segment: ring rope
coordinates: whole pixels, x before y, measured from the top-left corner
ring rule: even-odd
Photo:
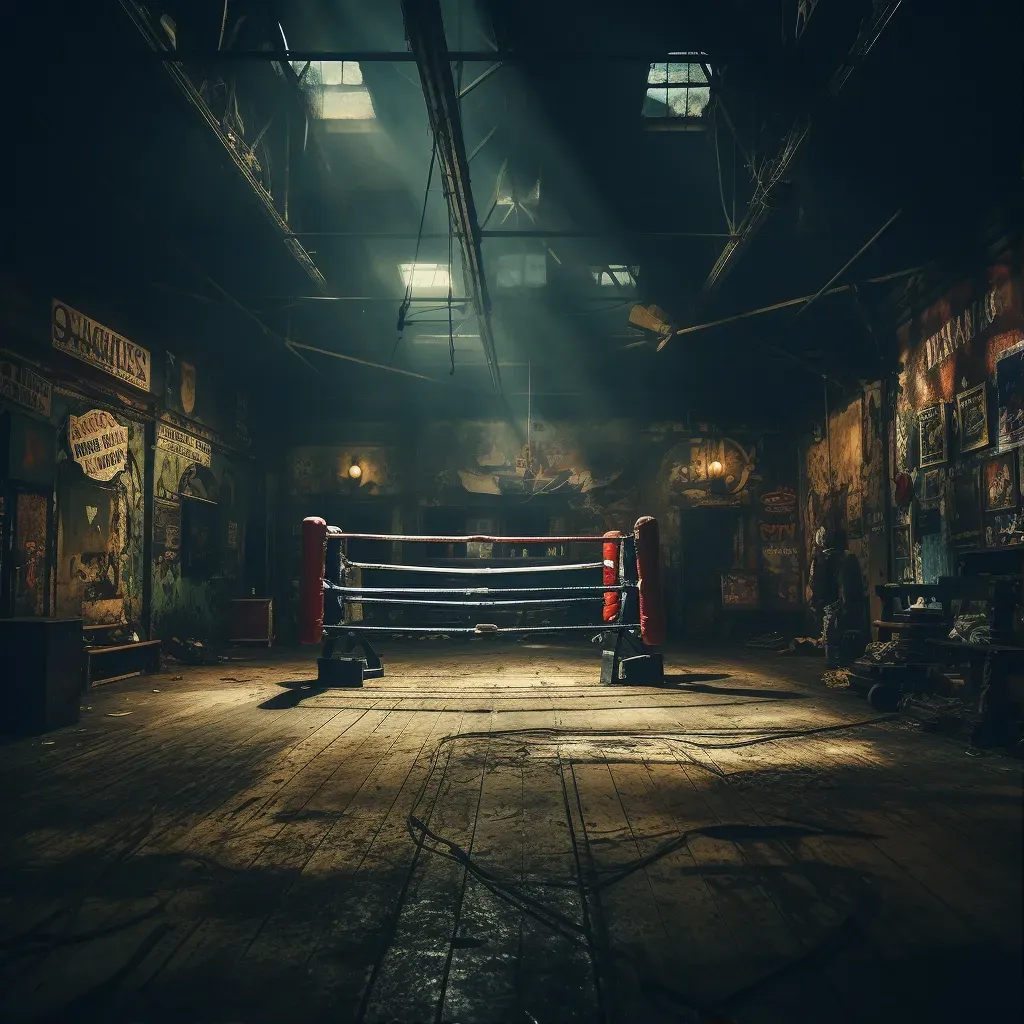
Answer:
[[[473,634],[480,635],[526,633],[542,632],[547,633],[571,631],[588,631],[597,636],[607,633],[638,629],[640,624],[636,623],[614,623],[583,625],[566,625],[503,627],[492,627],[488,624],[479,624],[474,627],[420,626],[364,626],[357,624],[324,625],[323,631],[326,636],[340,636],[362,632],[383,633],[394,635],[413,633],[440,634]]]
[[[328,536],[332,539],[392,542],[425,543],[504,543],[546,545],[568,543],[604,542],[619,543],[626,539],[624,535],[596,536],[511,537],[482,535],[460,536],[406,535],[348,533],[328,527]]]
[[[590,592],[600,594],[611,592],[624,592],[638,587],[637,583],[608,584],[601,586],[568,586],[492,588],[484,587],[449,588],[417,588],[341,586],[325,580],[323,584],[325,590],[337,593],[352,595],[360,595],[364,594],[398,596],[407,594],[420,595],[463,595],[469,597],[496,594],[540,593],[550,592],[565,593]]]
[[[442,567],[356,562],[343,557],[342,561],[346,568],[367,570],[397,571],[427,573],[446,575],[515,575],[529,573],[548,573],[556,571],[571,571],[603,569],[604,561],[585,563],[545,565],[517,567]]]
[[[421,600],[409,598],[375,597],[351,598],[342,598],[347,603],[376,604],[435,607],[526,607],[549,606],[555,604],[562,604],[603,601],[601,594],[584,597],[554,597],[546,599],[520,599],[476,600]]]

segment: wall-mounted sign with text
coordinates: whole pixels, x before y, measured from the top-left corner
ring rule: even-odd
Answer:
[[[50,383],[25,366],[0,357],[0,400],[11,401],[49,418],[51,410],[52,387]]]
[[[208,442],[160,421],[156,426],[156,447],[207,468],[211,467],[212,447]]]
[[[80,417],[70,415],[68,428],[69,446],[73,458],[87,476],[98,481],[108,481],[127,468],[128,440],[128,428],[119,423],[111,413],[105,410],[93,410]]]
[[[151,353],[54,298],[52,302],[51,325],[51,340],[54,348],[95,367],[146,392],[151,391]]]

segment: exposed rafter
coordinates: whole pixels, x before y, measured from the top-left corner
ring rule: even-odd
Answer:
[[[163,65],[167,73],[214,134],[231,160],[254,194],[263,213],[280,235],[284,246],[319,290],[326,291],[326,282],[307,251],[292,233],[289,226],[279,213],[270,194],[254,175],[244,159],[224,134],[218,121],[186,73],[180,62],[167,61]],[[168,55],[168,51],[149,23],[146,13],[134,0],[121,0],[123,8],[142,36],[152,53]]]
[[[718,287],[735,265],[769,215],[773,205],[774,191],[785,176],[792,162],[811,131],[814,115],[807,113],[800,116],[784,140],[778,154],[759,179],[745,216],[738,227],[736,236],[727,242],[704,283],[703,290],[707,295]],[[845,84],[854,68],[866,58],[900,5],[900,0],[874,0],[872,13],[864,22],[849,52],[830,80],[826,95],[826,101],[834,99]]]
[[[501,394],[501,380],[490,317],[491,303],[482,261],[480,231],[470,183],[469,166],[463,135],[456,89],[446,42],[439,0],[403,0],[402,8],[407,37],[418,67],[430,125],[435,141],[453,228],[461,246],[467,281],[479,327],[480,337],[495,393]]]

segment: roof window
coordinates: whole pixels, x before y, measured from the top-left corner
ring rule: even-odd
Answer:
[[[708,78],[704,70],[706,59],[702,54],[669,54],[669,61],[652,63],[649,68],[647,88],[642,114],[649,118],[662,118],[697,119],[702,115],[710,99],[710,92]]]

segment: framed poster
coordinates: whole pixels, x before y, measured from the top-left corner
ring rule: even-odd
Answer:
[[[722,604],[724,609],[756,609],[760,606],[758,578],[757,574],[741,572],[721,572]]]
[[[948,476],[948,488],[947,507],[949,519],[949,538],[954,541],[971,540],[981,533],[981,516],[980,467],[976,464],[955,467]]]
[[[931,469],[923,472],[920,490],[920,504],[923,509],[937,508],[940,503],[943,474],[942,469]]]
[[[1017,460],[1016,454],[1011,452],[986,461],[983,465],[983,508],[985,512],[992,512],[1015,508],[1018,503],[1018,497],[1015,479],[1014,465]]]
[[[947,426],[947,408],[944,402],[922,409],[918,417],[919,435],[919,464],[922,468],[947,462],[948,431]]]
[[[986,548],[1009,547],[1024,543],[1024,515],[1016,511],[996,513],[986,516],[984,531],[984,544]]]
[[[1001,453],[1024,442],[1024,342],[1010,348],[1000,356],[996,364],[996,382],[998,417],[998,431],[997,435],[998,449]]]
[[[956,394],[957,433],[960,452],[964,453],[987,447],[989,443],[989,435],[987,405],[987,386],[983,383]]]

